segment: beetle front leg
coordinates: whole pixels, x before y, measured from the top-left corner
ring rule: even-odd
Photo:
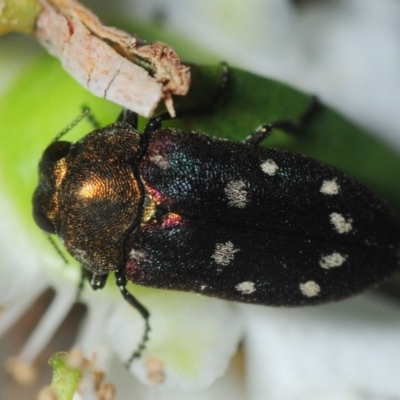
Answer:
[[[82,265],[81,268],[81,275],[76,296],[76,302],[80,301],[81,297],[84,287],[85,281],[88,281],[93,290],[96,290],[101,289],[105,286],[108,276],[108,274],[104,275],[96,275],[94,274]]]
[[[260,126],[252,133],[241,142],[255,146],[258,145],[265,139],[271,135],[274,129],[280,129],[288,133],[294,133],[299,131],[303,127],[309,123],[314,117],[319,108],[320,102],[316,96],[312,96],[310,101],[305,111],[295,120],[285,119],[278,120],[267,123]]]
[[[118,287],[122,295],[126,301],[140,313],[145,322],[145,327],[142,339],[137,348],[133,353],[125,364],[126,368],[130,369],[130,366],[135,359],[140,358],[142,351],[146,348],[146,343],[149,338],[150,326],[149,322],[150,314],[148,310],[126,289],[127,282],[126,278],[123,274],[123,272],[116,272],[115,276],[115,280]]]
[[[138,126],[138,114],[128,109],[124,108],[121,112],[117,119],[117,122],[123,122],[129,125],[136,130],[137,130]]]

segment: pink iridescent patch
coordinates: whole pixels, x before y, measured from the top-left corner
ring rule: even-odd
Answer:
[[[163,197],[159,190],[156,189],[152,187],[147,187],[147,190],[155,202],[157,204],[161,204],[163,201]]]
[[[164,219],[163,224],[163,228],[168,228],[180,225],[182,221],[182,217],[180,215],[173,213],[171,213]]]

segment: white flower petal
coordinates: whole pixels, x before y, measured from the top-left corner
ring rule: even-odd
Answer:
[[[36,292],[41,292],[42,288],[38,288],[43,277],[43,273],[37,260],[37,254],[32,246],[32,240],[29,238],[28,233],[19,215],[7,197],[0,193],[0,252],[1,256],[0,271],[0,303],[3,307],[16,301],[22,300],[21,294],[29,298],[31,302],[38,294]]]
[[[83,353],[87,358],[96,357],[98,365],[102,368],[107,368],[113,355],[113,352],[109,345],[104,333],[105,331],[105,323],[114,309],[115,303],[112,298],[105,302],[102,298],[97,297],[95,292],[89,289],[95,296],[85,296],[87,308],[87,312],[79,328],[79,333],[75,343],[76,346],[82,349]]]
[[[246,338],[246,358],[249,400],[261,400],[266,398],[270,400],[317,399],[317,395],[323,393],[344,393],[336,399],[365,399],[368,394],[379,395],[381,399],[400,393],[400,381],[397,376],[400,369],[400,349],[399,345],[400,329],[400,311],[395,305],[372,295],[364,295],[347,301],[314,308],[282,309],[247,307],[248,327]]]
[[[221,378],[217,379],[212,385],[203,390],[192,393],[184,392],[161,386],[149,386],[140,382],[122,365],[121,361],[115,357],[111,359],[107,369],[105,380],[114,384],[117,389],[117,393],[116,400],[147,400],[151,399],[164,400],[222,400],[226,399],[233,400],[246,400],[244,384],[242,358],[235,356],[228,369]]]
[[[204,389],[225,372],[232,356],[235,352],[242,335],[242,318],[235,308],[234,304],[193,294],[153,290],[137,296],[140,301],[149,309],[151,315],[150,320],[151,327],[150,338],[141,358],[132,364],[131,369],[142,382],[152,385],[156,385],[182,391],[192,391]],[[112,346],[122,360],[126,361],[135,349],[143,333],[144,322],[137,312],[127,304],[121,303],[118,308],[107,323],[107,332]]]

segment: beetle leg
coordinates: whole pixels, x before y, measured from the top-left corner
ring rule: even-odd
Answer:
[[[127,280],[123,274],[117,272],[115,275],[115,281],[122,295],[127,302],[138,311],[145,321],[145,327],[141,342],[125,364],[125,366],[129,369],[134,359],[139,358],[146,345],[149,338],[150,326],[149,322],[150,314],[148,310],[126,289]],[[108,274],[102,275],[96,275],[94,274],[83,266],[82,265],[81,276],[77,293],[77,300],[79,300],[83,290],[85,281],[88,280],[91,286],[94,290],[101,289],[105,286],[108,276]]]
[[[138,114],[128,109],[124,108],[119,115],[116,122],[123,122],[128,124],[135,129],[139,128],[138,127]]]
[[[274,129],[280,129],[286,132],[290,133],[294,133],[299,131],[303,127],[308,124],[310,120],[314,117],[319,108],[320,103],[317,97],[313,95],[306,109],[298,118],[294,120],[286,119],[282,119],[274,121],[261,125],[256,130],[243,140],[243,143],[254,145],[259,145],[261,142],[263,140],[270,136]]]
[[[163,120],[164,121],[173,118],[168,114],[170,113],[165,113],[150,119],[147,123],[144,130],[144,134],[148,135],[151,134],[157,130],[161,128]]]
[[[149,322],[150,314],[148,310],[126,289],[127,282],[126,278],[123,274],[123,272],[116,272],[115,276],[115,280],[118,287],[122,295],[126,301],[140,313],[145,322],[145,327],[142,339],[137,348],[133,353],[125,364],[125,366],[129,369],[131,364],[135,359],[140,357],[142,352],[145,348],[147,342],[149,338],[150,326]]]
[[[108,277],[108,274],[100,275],[96,275],[91,272],[84,267],[83,267],[86,272],[85,272],[90,285],[94,291],[95,290],[96,290],[104,288],[105,285]]]
[[[227,92],[230,80],[229,69],[229,65],[225,62],[221,62],[220,64],[222,68],[222,72],[221,73],[219,86],[210,104],[210,109],[212,110],[218,103],[222,102],[225,93]]]
[[[105,285],[107,280],[108,274],[104,275],[96,275],[94,274],[82,265],[81,268],[81,275],[76,296],[76,301],[77,303],[80,299],[84,288],[85,281],[87,280],[94,291],[95,290],[102,289]]]

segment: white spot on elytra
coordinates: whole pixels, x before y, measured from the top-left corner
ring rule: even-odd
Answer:
[[[241,250],[235,248],[232,242],[229,241],[225,243],[217,243],[216,246],[215,250],[212,256],[211,256],[215,261],[216,263],[220,265],[225,266],[229,265],[233,260],[236,252],[240,251]]]
[[[318,295],[320,293],[321,289],[319,285],[314,281],[308,281],[304,283],[301,283],[299,286],[300,290],[304,296],[309,297],[314,297]]]
[[[157,154],[150,157],[150,161],[152,162],[161,169],[165,170],[171,167],[170,163],[163,157],[161,155]]]
[[[201,289],[202,291],[207,288],[207,285],[201,285],[200,287],[200,291]]]
[[[335,252],[331,254],[326,256],[322,257],[319,263],[322,268],[327,269],[328,269],[341,266],[346,260],[348,257],[347,255],[343,255],[339,253]]]
[[[243,294],[250,294],[256,291],[255,285],[254,282],[246,281],[235,286],[236,290],[242,293]]]
[[[143,261],[146,257],[147,256],[145,252],[138,250],[132,249],[130,253],[129,254],[129,259],[138,262]]]
[[[260,165],[263,172],[271,176],[275,175],[275,174],[278,169],[278,167],[274,160],[270,159],[269,159]]]
[[[334,213],[330,214],[330,220],[334,227],[336,231],[340,234],[341,234],[347,233],[352,230],[352,220],[350,219],[346,220],[341,214],[337,213]]]
[[[224,190],[228,200],[228,205],[233,207],[242,208],[246,207],[247,201],[247,195],[246,186],[245,182],[241,181],[229,181],[226,186]]]
[[[325,180],[322,185],[320,191],[322,193],[326,195],[336,195],[339,193],[340,187],[336,181],[336,179],[332,179],[334,180]]]

